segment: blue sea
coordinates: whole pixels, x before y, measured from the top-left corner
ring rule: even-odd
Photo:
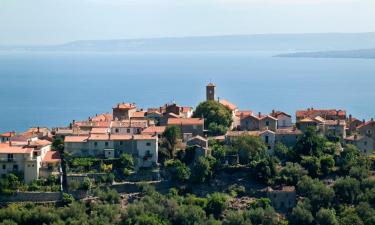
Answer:
[[[22,131],[33,126],[42,126],[53,127],[66,125],[73,120],[82,120],[97,113],[110,112],[113,105],[119,102],[135,102],[140,108],[155,107],[175,101],[177,104],[195,106],[205,98],[205,85],[209,82],[214,82],[217,86],[217,96],[228,100],[236,104],[241,108],[266,113],[273,109],[282,110],[294,115],[296,110],[309,107],[320,108],[336,108],[345,109],[359,119],[375,117],[375,61],[368,59],[327,59],[305,58],[283,58],[271,57],[277,53],[267,52],[148,52],[114,53],[1,52],[0,60],[0,131]]]

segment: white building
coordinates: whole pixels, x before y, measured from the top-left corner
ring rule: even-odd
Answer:
[[[51,142],[44,140],[36,140],[38,141],[29,142],[25,145],[21,145],[18,141],[17,145],[14,145],[10,142],[0,144],[0,175],[6,174],[12,172],[19,174],[19,173],[23,174],[24,180],[27,184],[28,183],[40,177],[47,177],[54,173],[58,171],[58,167],[60,162],[60,158],[58,153],[54,151],[51,151]]]
[[[151,167],[157,165],[158,155],[158,137],[151,135],[134,135],[124,134],[120,135],[116,134],[90,134],[92,135],[78,136],[67,136],[65,139],[65,150],[75,156],[92,156],[110,158],[117,157],[123,153],[132,154],[137,163],[137,167]]]

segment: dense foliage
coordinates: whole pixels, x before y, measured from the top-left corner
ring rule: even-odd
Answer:
[[[200,103],[197,107],[193,115],[193,117],[198,118],[204,118],[205,120],[205,127],[208,128],[210,135],[220,135],[225,134],[226,131],[230,126],[232,122],[232,115],[230,110],[218,102],[216,101],[207,101]]]

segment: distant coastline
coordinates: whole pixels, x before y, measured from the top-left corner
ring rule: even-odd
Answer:
[[[329,51],[309,52],[304,52],[288,53],[276,55],[276,57],[294,57],[299,58],[297,57],[310,58],[350,58],[371,59],[375,59],[375,48],[371,49],[361,49],[357,50],[339,51]]]
[[[18,46],[0,46],[0,51],[39,51],[80,52],[84,51],[91,52],[123,52],[146,51],[268,51],[291,52],[335,51],[339,51],[355,49],[368,49],[375,48],[375,32],[367,33],[320,33],[298,34],[265,34],[243,35],[204,36],[198,37],[181,37],[159,38],[137,39],[94,40],[83,40],[55,45],[48,45],[30,46],[26,45]]]

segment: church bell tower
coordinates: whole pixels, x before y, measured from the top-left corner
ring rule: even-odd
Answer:
[[[206,87],[206,99],[207,101],[211,100],[215,100],[215,84],[211,83],[209,83]]]

